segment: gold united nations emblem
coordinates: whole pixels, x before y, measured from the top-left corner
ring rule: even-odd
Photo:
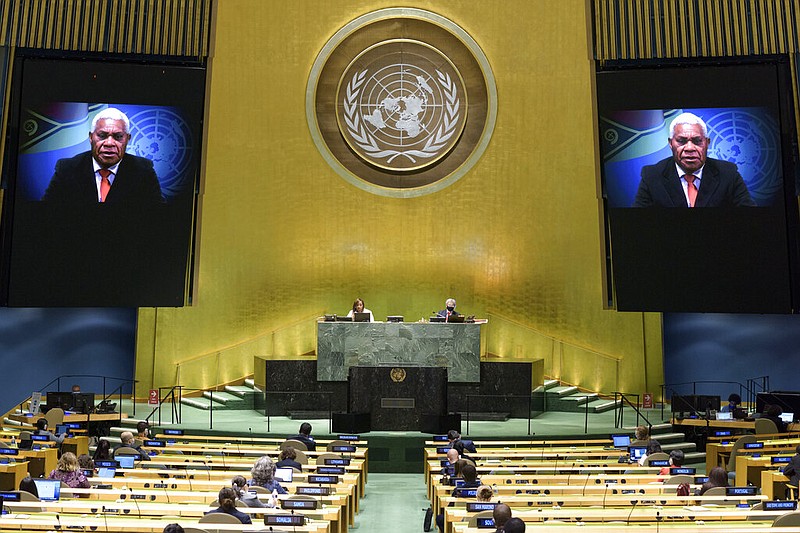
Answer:
[[[388,171],[404,172],[423,169],[438,162],[457,144],[466,122],[468,108],[465,86],[458,70],[442,52],[423,42],[404,39],[397,39],[376,44],[355,58],[340,80],[336,102],[336,114],[340,133],[356,155],[368,163]]]
[[[480,157],[492,134],[496,113],[496,91],[489,63],[477,43],[457,24],[432,12],[408,8],[391,8],[365,14],[339,30],[322,49],[310,73],[306,104],[309,127],[321,154],[340,175],[358,187],[385,196],[412,197],[440,190],[463,176]]]
[[[390,376],[393,382],[398,383],[403,382],[406,378],[406,371],[402,368],[398,368],[396,367],[391,369]]]

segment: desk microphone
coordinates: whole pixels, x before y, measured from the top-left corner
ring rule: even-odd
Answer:
[[[609,485],[607,482],[605,485],[605,489],[603,494],[602,507],[604,510],[605,508],[606,498],[609,486]]]
[[[630,512],[626,520],[626,525],[630,526],[630,520],[633,513],[636,507],[639,502],[638,498],[637,500],[632,501],[633,504]]]
[[[226,449],[223,447],[221,450],[221,457],[223,465],[223,468],[227,470],[227,467],[225,461],[225,455]]]
[[[62,529],[62,525],[60,521],[60,515],[61,514],[57,513],[55,515],[57,522],[56,530],[60,530]]]
[[[558,474],[558,465],[559,455],[560,454],[556,453],[555,458],[555,460],[553,468],[553,474],[556,475]]]
[[[570,478],[572,473],[572,469],[573,469],[576,463],[574,462],[573,462],[570,467],[570,469],[568,472],[566,481],[566,485],[569,485]]]
[[[190,490],[191,491],[193,491],[191,480],[191,476],[189,474],[188,466],[185,466],[184,469],[186,474],[186,478],[188,482]]]
[[[587,472],[585,482],[583,486],[581,496],[583,497],[585,496],[585,492],[588,482],[590,478],[590,474],[588,473]]]
[[[134,498],[133,489],[132,487],[128,487],[131,494],[131,501],[133,501],[137,509],[138,518],[141,519],[141,513],[140,508],[138,504],[138,502],[136,498]]]
[[[210,476],[210,467],[206,462],[205,460],[199,460],[199,462],[203,464],[206,470],[207,474],[207,480],[210,481],[211,481]]]
[[[165,496],[167,500],[167,503],[171,503],[169,495],[167,488],[167,483],[163,483],[163,489],[165,493]]]
[[[102,515],[104,519],[106,533],[107,532],[109,531],[106,512],[106,507],[104,506],[102,506],[101,511],[102,511]]]

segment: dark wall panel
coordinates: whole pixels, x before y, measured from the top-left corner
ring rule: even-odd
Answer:
[[[529,399],[532,390],[531,381],[532,370],[531,363],[507,363],[481,362],[481,382],[476,384],[470,384],[452,383],[448,384],[448,411],[466,413],[468,407],[471,412],[489,413],[493,412],[502,413],[510,413],[512,417],[528,418]],[[503,398],[499,396],[521,396],[525,398]]]
[[[83,374],[100,375],[130,380],[134,375],[136,320],[136,310],[115,308],[95,309],[53,308],[49,309],[29,308],[0,308],[0,367],[5,369],[5,378],[0,389],[0,409],[5,412],[21,401],[29,397],[32,391],[40,389],[59,376]],[[102,379],[84,377],[63,379],[62,389],[74,383],[81,385],[82,390],[99,394],[102,390]],[[119,380],[108,380],[112,389],[119,384]],[[130,386],[123,390],[130,394]]]

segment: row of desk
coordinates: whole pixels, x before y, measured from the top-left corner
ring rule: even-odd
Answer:
[[[162,531],[165,524],[174,522],[195,526],[198,519],[209,510],[221,487],[229,486],[231,477],[236,474],[247,475],[256,458],[264,455],[277,456],[280,439],[259,439],[225,438],[183,435],[177,437],[162,435],[172,441],[149,461],[142,461],[133,469],[117,469],[117,476],[112,478],[89,478],[91,489],[64,489],[59,502],[6,502],[6,509],[12,512],[0,518],[0,530],[34,531],[79,528],[84,530],[96,528],[103,531]],[[356,442],[357,451],[353,453],[343,475],[336,476],[337,483],[327,486],[331,494],[314,497],[320,502],[318,509],[298,511],[313,521],[292,530],[313,533],[347,533],[348,526],[354,524],[360,498],[364,495],[368,454],[363,442]],[[40,450],[21,450],[15,462],[0,465],[0,488],[13,491],[29,470],[36,476],[40,471],[45,477],[57,464],[57,448],[47,448]],[[315,458],[327,452],[304,452],[309,460],[302,473],[295,473],[292,483],[281,483],[292,493],[300,486],[309,486],[308,478],[317,468]],[[260,531],[266,527],[262,524],[250,526],[215,524],[200,524],[201,528],[225,531]],[[72,447],[71,451],[88,453],[88,437],[65,440],[64,447]],[[290,510],[241,508],[243,512],[254,514],[292,514]],[[317,444],[323,448],[326,442],[321,441]],[[280,496],[285,500],[292,494]]]

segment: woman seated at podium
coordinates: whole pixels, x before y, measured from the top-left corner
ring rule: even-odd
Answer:
[[[364,301],[360,298],[356,298],[353,304],[352,309],[348,312],[347,317],[354,317],[355,313],[369,313],[369,322],[374,322],[374,318],[372,313],[369,309],[365,308]]]

